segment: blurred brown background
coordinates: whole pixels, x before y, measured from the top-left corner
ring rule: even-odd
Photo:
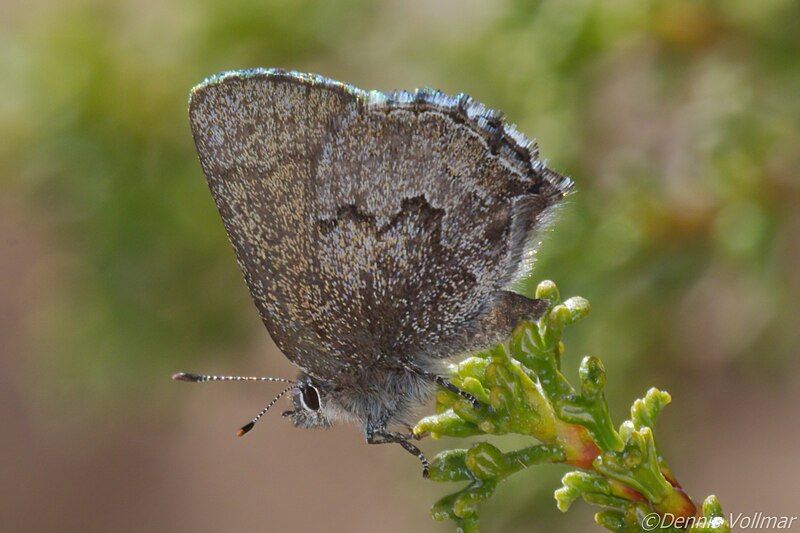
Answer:
[[[3,531],[449,531],[428,518],[428,505],[452,488],[422,481],[417,462],[398,449],[367,446],[352,426],[319,433],[296,430],[274,413],[244,440],[232,436],[272,395],[272,387],[224,385],[192,387],[169,382],[170,373],[180,369],[225,373],[293,375],[256,318],[199,167],[188,129],[186,102],[191,85],[220,70],[266,65],[316,72],[367,88],[389,89],[432,86],[451,93],[463,91],[498,109],[537,140],[552,166],[574,177],[579,189],[546,244],[533,279],[554,278],[565,295],[582,294],[593,302],[594,313],[567,334],[570,373],[584,353],[600,355],[606,363],[610,406],[621,421],[631,400],[655,384],[675,397],[658,429],[669,462],[689,493],[699,499],[716,492],[726,511],[798,514],[800,463],[798,453],[800,245],[800,4],[793,0],[441,1],[149,1],[1,0],[0,13],[0,526]],[[551,498],[564,469],[542,466],[519,475],[500,490],[483,514],[485,531],[595,531],[585,504],[561,516]],[[461,443],[422,443],[428,454]]]

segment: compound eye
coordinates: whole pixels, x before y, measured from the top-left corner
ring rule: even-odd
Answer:
[[[320,409],[321,403],[318,390],[312,384],[305,384],[301,389],[301,393],[300,397],[302,405],[306,410],[313,411],[317,411]]]

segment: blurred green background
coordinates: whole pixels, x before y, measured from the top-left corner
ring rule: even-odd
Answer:
[[[793,0],[436,1],[148,1],[0,0],[0,424],[4,470],[0,492],[0,526],[9,531],[281,530],[286,531],[448,531],[427,517],[428,504],[451,488],[421,481],[417,464],[398,449],[365,446],[354,427],[311,433],[293,429],[275,415],[242,442],[231,436],[274,392],[259,386],[190,388],[169,383],[169,373],[181,369],[236,373],[292,373],[256,317],[194,153],[186,112],[188,90],[205,76],[223,70],[266,65],[315,72],[360,86],[386,90],[432,86],[451,93],[464,92],[504,112],[521,130],[536,139],[552,167],[572,176],[578,188],[542,249],[534,279],[554,278],[564,294],[589,297],[595,311],[566,338],[572,370],[584,353],[600,355],[607,364],[611,405],[621,421],[631,400],[653,384],[674,393],[660,430],[670,464],[691,495],[719,494],[726,511],[796,513],[800,460],[796,451],[800,314],[800,3]],[[550,497],[563,470],[547,467],[521,474],[504,488],[484,512],[486,531],[587,531],[594,527],[585,506],[562,517]],[[422,443],[431,456],[438,444]]]

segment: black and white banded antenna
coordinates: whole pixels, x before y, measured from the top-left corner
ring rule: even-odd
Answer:
[[[296,386],[293,384],[282,391],[274,398],[248,423],[243,426],[237,431],[236,436],[241,437],[250,431],[262,416],[267,413],[278,400],[287,393],[293,389]]]
[[[172,375],[172,379],[176,381],[180,381],[196,383],[200,383],[214,381],[262,381],[273,382],[294,383],[294,381],[286,378],[259,376],[230,376],[202,375],[183,372],[179,372]]]
[[[248,381],[279,382],[291,384],[275,397],[248,423],[243,426],[237,431],[236,436],[241,437],[250,431],[255,425],[274,405],[283,396],[298,385],[295,381],[285,378],[262,376],[230,376],[202,375],[184,372],[179,372],[172,375],[172,380],[194,383],[201,383],[215,381],[237,381],[241,382]]]

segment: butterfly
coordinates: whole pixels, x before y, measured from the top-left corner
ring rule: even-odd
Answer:
[[[362,90],[321,76],[277,69],[257,69],[222,73],[208,78],[191,91],[189,110],[191,127],[200,162],[253,301],[270,336],[299,373],[296,379],[175,374],[173,379],[192,382],[261,380],[286,382],[288,386],[238,433],[243,436],[284,394],[291,393],[292,409],[284,413],[300,428],[327,427],[340,420],[360,425],[369,444],[398,443],[421,460],[425,476],[429,464],[409,434],[390,430],[393,426],[408,426],[411,413],[440,385],[482,408],[476,399],[447,380],[446,365],[453,357],[501,343],[521,321],[537,318],[547,309],[545,303],[508,290],[531,270],[542,230],[548,227],[573,182],[545,166],[536,146],[497,113],[465,95],[450,96],[431,89],[386,93]]]

